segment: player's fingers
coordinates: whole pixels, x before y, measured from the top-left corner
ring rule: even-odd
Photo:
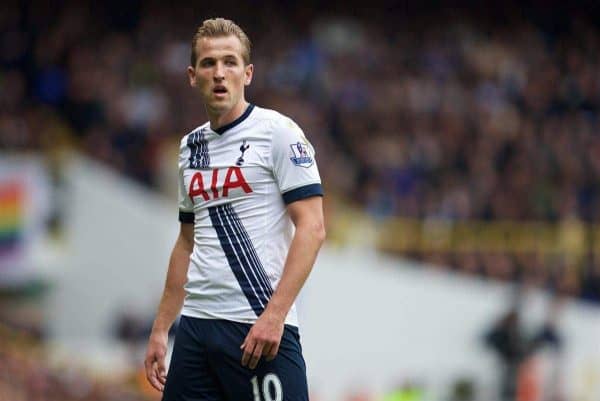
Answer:
[[[156,361],[153,365],[153,372],[155,381],[158,385],[157,389],[162,392],[164,389],[164,383],[161,382],[161,375],[159,365]]]
[[[151,380],[152,374],[152,364],[151,360],[147,357],[144,361],[145,372],[147,381],[151,383],[152,384]]]
[[[262,355],[263,347],[264,349],[264,344],[260,342],[256,344],[254,351],[251,355],[249,363],[249,368],[251,369],[255,369]]]
[[[156,363],[151,363],[149,367],[147,364],[146,375],[147,379],[150,384],[157,390],[162,392],[164,388],[163,383],[162,385],[158,379],[158,370],[156,367]]]
[[[155,385],[154,386],[156,389],[162,392],[164,387],[164,385],[160,380],[160,375],[158,362],[159,361],[155,360],[152,365],[152,372],[151,376]]]
[[[272,349],[273,345],[272,343],[266,343],[264,347],[261,355],[266,357],[266,356],[270,355],[271,347]]]
[[[253,351],[254,351],[255,344],[250,339],[249,341],[245,341],[243,351],[242,360],[241,362],[242,366],[247,366],[250,359]]]
[[[245,338],[242,344],[241,343],[240,349],[244,349],[248,346],[251,341],[251,331],[250,331]]]
[[[274,344],[273,344],[270,349],[268,354],[266,354],[266,360],[269,361],[273,360],[277,355],[280,344],[279,342]]]
[[[157,379],[162,386],[164,386],[166,383],[166,375],[164,374],[159,373],[157,376]]]
[[[158,379],[162,385],[164,385],[166,381],[166,369],[164,361],[164,358],[159,358],[157,362],[157,369]]]

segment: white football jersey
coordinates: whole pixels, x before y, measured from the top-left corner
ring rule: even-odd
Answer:
[[[249,105],[244,114],[231,123],[216,130],[210,129],[210,123],[206,123],[185,136],[181,141],[179,163],[179,218],[181,222],[194,223],[194,245],[187,276],[186,295],[182,315],[201,318],[222,319],[252,324],[265,308],[280,279],[294,230],[293,224],[286,210],[286,204],[312,196],[322,196],[321,183],[313,149],[300,128],[291,119],[271,110]],[[298,326],[296,309],[293,305],[286,319],[286,324]]]

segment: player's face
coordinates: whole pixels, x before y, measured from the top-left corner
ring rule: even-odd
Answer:
[[[199,90],[208,112],[219,115],[225,114],[245,101],[244,96],[244,87],[250,84],[252,78],[253,68],[252,64],[245,65],[242,56],[242,45],[239,39],[234,35],[221,37],[201,38],[196,43],[197,62],[195,66],[187,68],[191,86]]]

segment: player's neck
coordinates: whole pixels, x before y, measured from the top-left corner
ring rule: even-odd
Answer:
[[[234,121],[240,117],[245,111],[249,104],[246,100],[240,100],[233,108],[226,112],[222,114],[217,113],[213,113],[207,109],[207,113],[209,118],[210,123],[210,127],[212,130],[216,130]]]

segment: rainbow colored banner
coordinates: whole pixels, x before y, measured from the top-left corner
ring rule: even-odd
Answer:
[[[42,158],[31,155],[12,155],[0,153],[0,287],[16,286],[37,278],[44,262],[43,257],[39,250],[43,249],[43,245],[47,235],[46,224],[51,201],[49,194],[49,181]]]
[[[24,231],[25,189],[23,183],[16,181],[0,181],[0,258],[9,257],[20,250],[23,244]]]

